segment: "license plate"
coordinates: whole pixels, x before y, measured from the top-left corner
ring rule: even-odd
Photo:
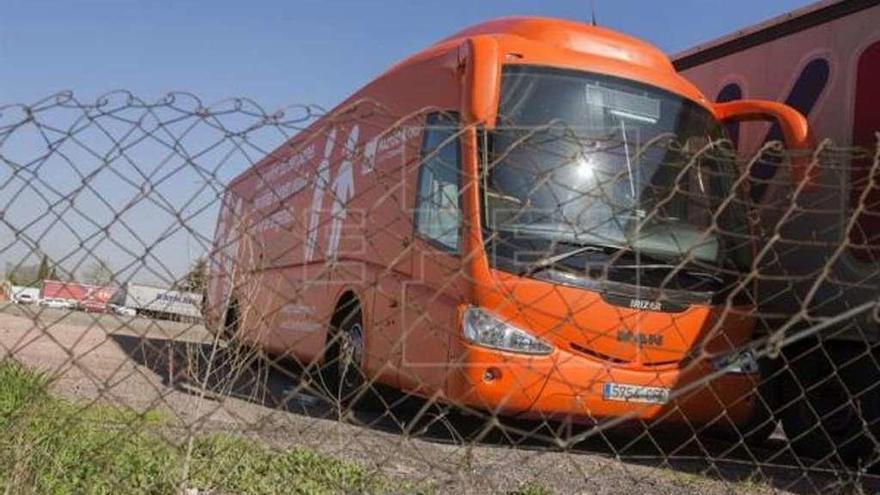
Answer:
[[[603,387],[603,399],[611,401],[636,402],[641,403],[664,404],[669,401],[669,397],[670,389],[666,388],[613,383],[605,383]]]

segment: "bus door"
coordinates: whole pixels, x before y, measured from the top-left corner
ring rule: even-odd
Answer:
[[[436,112],[427,114],[419,158],[417,179],[415,183],[415,207],[412,213],[413,231],[410,250],[412,257],[412,274],[403,291],[401,328],[403,336],[400,372],[401,385],[404,389],[430,394],[444,389],[449,365],[449,348],[457,330],[457,307],[464,299],[466,283],[461,255],[463,219],[461,197],[461,172],[462,154],[458,114],[451,112]]]

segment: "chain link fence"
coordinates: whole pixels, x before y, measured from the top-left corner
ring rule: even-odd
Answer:
[[[432,108],[402,116],[370,100],[354,101],[331,113],[304,104],[269,113],[252,100],[234,99],[208,106],[192,94],[175,93],[153,103],[119,91],[86,103],[65,92],[33,104],[0,106],[0,256],[5,265],[0,337],[4,359],[0,366],[0,476],[10,493],[630,493],[875,492],[880,411],[877,304],[877,150],[840,148],[823,141],[812,151],[790,154],[773,141],[754,153],[737,154],[718,126],[698,122],[651,134],[629,121],[576,128],[554,121],[518,126],[501,118],[495,128],[461,125],[456,114]]]

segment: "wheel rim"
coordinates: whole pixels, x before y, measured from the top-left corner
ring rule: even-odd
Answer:
[[[343,387],[348,388],[357,383],[357,375],[363,353],[363,330],[360,323],[355,323],[348,328],[343,334],[340,344],[339,367],[340,381]]]

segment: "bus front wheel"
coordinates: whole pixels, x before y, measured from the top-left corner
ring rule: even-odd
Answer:
[[[342,413],[356,406],[369,404],[368,399],[372,396],[371,383],[367,380],[363,370],[365,350],[365,331],[363,323],[363,314],[357,299],[350,299],[341,303],[332,321],[321,374],[325,392],[334,407]]]

